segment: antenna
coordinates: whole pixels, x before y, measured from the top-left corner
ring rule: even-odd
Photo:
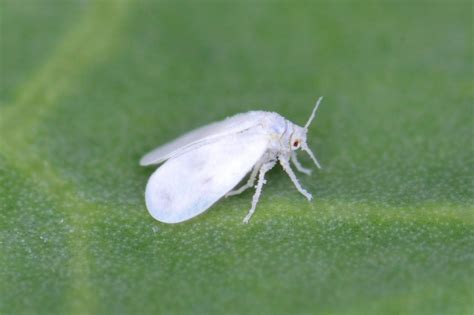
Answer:
[[[315,117],[316,112],[319,106],[321,101],[322,101],[323,97],[321,95],[317,101],[310,117],[304,128],[307,129],[309,129],[308,128]]]
[[[317,159],[309,147],[305,144],[303,145],[302,146],[302,150],[306,152],[310,157],[318,168],[320,169],[322,168]]]

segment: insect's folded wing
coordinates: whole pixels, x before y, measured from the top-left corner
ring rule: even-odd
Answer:
[[[145,195],[147,207],[150,213],[155,219],[167,223],[178,223],[189,219],[203,212],[238,184],[264,154],[267,148],[268,142],[267,136],[254,129],[251,130],[218,138],[214,141],[210,141],[201,145],[195,145],[192,150],[170,159],[154,172],[148,182]]]
[[[148,165],[157,164],[165,160],[175,151],[186,146],[202,139],[206,137],[215,128],[218,123],[214,123],[207,126],[202,127],[187,133],[176,139],[170,142],[156,148],[148,153],[142,157],[140,161],[140,165],[144,166]]]
[[[140,165],[144,166],[161,163],[172,156],[177,152],[185,148],[198,142],[206,140],[208,138],[216,138],[240,132],[249,128],[255,126],[260,116],[255,113],[243,113],[222,121],[213,123],[191,131],[172,141],[156,148],[142,157],[140,161]]]

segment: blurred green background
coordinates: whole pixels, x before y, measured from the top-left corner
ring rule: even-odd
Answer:
[[[414,1],[400,2],[344,1],[282,2],[240,1],[236,2],[0,0],[0,314],[474,314],[474,221],[473,4],[469,1]],[[195,127],[238,113],[256,109],[276,111],[298,124],[304,124],[318,96],[326,96],[308,137],[324,168],[309,177],[300,174],[301,183],[316,197],[310,204],[298,193],[280,167],[271,172],[256,212],[249,226],[241,223],[250,205],[252,191],[219,202],[207,213],[180,225],[165,225],[151,219],[144,205],[143,194],[147,179],[154,169],[138,167],[138,159],[147,151]]]

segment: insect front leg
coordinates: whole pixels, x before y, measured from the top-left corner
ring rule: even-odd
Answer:
[[[302,187],[299,182],[295,174],[291,168],[288,157],[283,155],[281,155],[277,158],[279,159],[280,163],[285,171],[289,176],[292,181],[300,193],[304,195],[309,201],[312,199],[312,195],[303,188]]]
[[[291,160],[295,166],[298,171],[307,175],[311,175],[312,170],[304,167],[303,167],[297,158],[296,152],[294,150],[291,154]]]
[[[225,196],[226,198],[230,196],[241,194],[243,192],[247,189],[253,187],[258,173],[261,167],[262,167],[262,163],[260,162],[254,166],[248,181],[245,185],[242,186],[238,189],[228,192]]]
[[[261,167],[259,171],[258,183],[257,184],[255,193],[252,200],[252,204],[251,208],[246,216],[243,221],[244,223],[248,223],[250,219],[255,211],[263,186],[266,182],[265,178],[265,174],[275,166],[276,162],[276,161],[272,160],[272,161],[264,163]]]

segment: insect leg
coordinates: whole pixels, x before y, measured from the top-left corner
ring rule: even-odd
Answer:
[[[303,167],[297,158],[296,152],[293,151],[291,154],[291,160],[295,166],[298,171],[307,175],[311,175],[311,170],[307,168]]]
[[[252,204],[251,208],[246,216],[243,221],[244,223],[248,223],[251,217],[255,211],[257,203],[259,199],[263,186],[266,182],[265,178],[265,174],[275,166],[276,162],[277,161],[271,161],[262,165],[262,166],[259,171],[259,175],[258,182],[257,184],[255,193],[252,200]]]
[[[312,199],[312,195],[303,188],[301,186],[289,163],[288,158],[284,156],[279,156],[279,161],[283,168],[289,176],[292,181],[300,193],[304,195],[309,201]]]
[[[224,196],[227,197],[240,194],[247,189],[253,187],[254,184],[258,173],[262,165],[262,163],[258,162],[254,167],[252,171],[248,181],[246,184],[242,186],[238,189],[229,192]]]

